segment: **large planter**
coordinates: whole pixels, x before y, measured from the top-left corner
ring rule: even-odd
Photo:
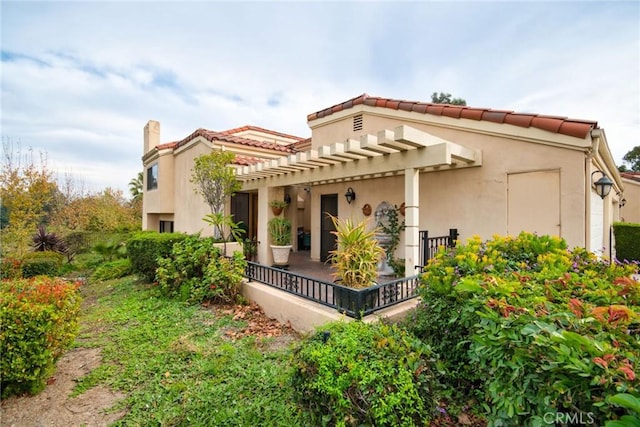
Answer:
[[[373,309],[378,305],[379,289],[369,292],[367,292],[369,288],[357,289],[345,288],[337,286],[333,288],[334,294],[334,301],[340,311],[350,311],[355,313],[359,317],[362,312]],[[361,301],[357,301],[360,295]]]
[[[273,256],[273,261],[274,265],[288,265],[289,256],[292,246],[290,245],[285,246],[281,246],[271,245],[272,252]]]

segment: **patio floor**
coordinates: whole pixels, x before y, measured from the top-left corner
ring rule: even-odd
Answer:
[[[324,281],[333,283],[335,270],[329,263],[325,263],[318,261],[311,260],[309,251],[295,251],[290,253],[288,271]],[[387,283],[398,278],[391,276],[378,276],[377,283]]]

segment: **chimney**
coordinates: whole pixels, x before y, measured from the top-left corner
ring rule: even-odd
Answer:
[[[150,120],[146,125],[143,132],[144,138],[144,150],[143,155],[147,153],[158,145],[160,144],[160,123],[156,121]]]

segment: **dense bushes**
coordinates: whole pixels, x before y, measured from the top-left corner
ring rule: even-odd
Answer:
[[[113,261],[104,262],[95,270],[91,276],[91,280],[111,280],[123,277],[131,274],[132,270],[131,266],[131,262],[128,258],[126,259],[121,259]]]
[[[71,345],[77,333],[80,299],[76,284],[67,283],[59,279],[50,279],[42,276],[38,278],[14,280],[3,280],[0,285],[0,368],[2,397],[24,392],[35,393],[44,388],[46,379],[52,374],[56,361],[63,351]]]
[[[58,252],[48,251],[43,251],[39,252],[34,252],[28,253],[23,257],[21,266],[22,270],[22,277],[27,278],[42,275],[54,276],[58,274],[58,272],[64,261],[64,256]]]
[[[456,399],[461,402],[473,397],[480,401],[493,425],[540,425],[552,415],[579,411],[593,415],[596,425],[603,425],[606,418],[618,416],[605,399],[619,391],[638,394],[640,385],[636,372],[640,362],[640,285],[628,277],[638,267],[633,265],[610,265],[582,249],[567,250],[565,242],[556,238],[522,234],[517,238],[497,238],[484,244],[476,238],[447,252],[440,252],[426,267],[421,289],[422,305],[408,324],[412,330],[437,351],[444,374],[440,378],[444,386],[457,391]]]
[[[155,278],[156,270],[158,266],[157,259],[163,257],[168,257],[172,250],[173,244],[187,237],[187,234],[175,233],[160,233],[149,231],[135,233],[127,242],[127,256],[131,260],[133,271],[139,274],[148,281],[153,281]]]
[[[185,238],[174,244],[170,254],[166,257],[158,259],[157,282],[159,290],[165,295],[193,303],[205,301],[223,302],[227,303],[235,302],[240,291],[240,287],[246,265],[242,252],[236,252],[231,259],[224,257],[220,249],[214,247],[215,242],[213,238],[200,238],[197,234]]]
[[[431,352],[425,345],[396,326],[379,323],[371,324],[360,322],[341,322],[326,325],[300,343],[294,351],[292,383],[300,402],[310,410],[318,425],[356,426],[361,425],[425,425],[435,407],[432,386]]]
[[[621,261],[625,260],[630,261],[640,261],[640,224],[632,223],[616,223],[613,225],[615,237],[616,258]]]

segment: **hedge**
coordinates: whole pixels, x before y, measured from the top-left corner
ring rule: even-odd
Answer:
[[[152,231],[142,231],[134,234],[127,242],[127,255],[130,260],[133,271],[149,281],[154,281],[159,258],[168,258],[175,243],[184,239],[189,235],[180,233],[160,233]]]
[[[614,223],[613,227],[614,229],[616,253],[616,258],[621,261],[625,260],[630,261],[640,261],[640,224],[636,223]]]
[[[79,283],[70,283],[62,280],[40,276],[32,279],[5,280],[0,283],[0,356],[0,373],[2,394],[3,398],[14,394],[27,393],[35,394],[44,388],[47,378],[53,373],[56,361],[73,342],[77,334],[81,299],[78,289]]]
[[[38,252],[30,252],[25,255],[22,260],[22,276],[25,278],[33,277],[41,275],[56,276],[64,261],[64,256],[58,252],[50,251],[40,251]]]

